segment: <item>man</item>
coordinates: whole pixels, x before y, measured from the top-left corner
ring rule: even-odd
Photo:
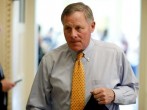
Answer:
[[[7,96],[7,92],[16,85],[15,84],[15,83],[10,82],[9,80],[5,79],[2,68],[1,64],[0,66],[0,109],[3,110],[7,110],[7,102],[8,104]]]
[[[109,110],[119,110],[119,104],[131,104],[135,103],[138,92],[139,87],[138,86],[138,82],[134,75],[129,63],[125,56],[124,52],[120,48],[113,44],[97,41],[91,38],[91,34],[95,28],[95,24],[92,12],[90,8],[86,5],[80,2],[78,3],[74,3],[69,5],[64,9],[62,14],[61,19],[63,26],[64,34],[67,44],[65,44],[56,49],[55,49],[44,56],[39,66],[32,88],[28,101],[27,106],[27,110],[71,110],[72,81],[74,64],[76,57],[78,53],[83,52],[85,56],[81,59],[84,66],[85,76],[85,83],[86,87],[85,94],[85,106],[92,95],[96,99],[97,103],[101,105],[105,105]]]

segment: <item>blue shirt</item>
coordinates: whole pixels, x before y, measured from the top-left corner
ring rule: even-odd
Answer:
[[[103,42],[91,39],[89,44],[88,46],[84,51],[85,56],[82,59],[83,65],[84,63],[86,82],[86,104],[89,99],[91,94],[90,91],[94,89],[94,88],[103,87],[112,88],[115,93],[115,99],[113,103],[109,104],[106,105],[109,110],[119,110],[119,104],[131,104],[135,103],[138,92],[139,87],[138,86],[138,82],[125,55],[121,49],[115,45],[110,43]],[[27,106],[27,110],[70,110],[71,83],[72,79],[72,75],[76,56],[76,52],[75,52],[70,49],[69,48],[67,44],[65,44],[59,47],[60,48],[55,49],[44,56],[39,66],[38,71],[35,77],[35,78],[28,101]]]

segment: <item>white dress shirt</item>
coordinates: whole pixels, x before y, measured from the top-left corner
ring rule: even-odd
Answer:
[[[115,99],[113,103],[105,105],[110,110],[119,110],[119,104],[131,104],[135,103],[138,92],[139,86],[138,87],[138,82],[125,55],[122,50],[117,46],[113,44],[99,41],[92,39],[91,39],[89,44],[88,46],[84,51],[85,57],[82,59],[83,65],[84,63],[86,82],[86,104],[89,99],[91,94],[90,91],[94,89],[94,88],[103,87],[112,88],[115,93]],[[27,104],[27,110],[70,110],[71,85],[72,80],[72,76],[76,54],[75,52],[70,49],[69,48],[67,44],[65,44],[59,47],[60,48],[55,49],[44,56],[39,66],[38,71],[35,78]]]

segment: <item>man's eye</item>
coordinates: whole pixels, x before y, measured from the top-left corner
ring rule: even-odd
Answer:
[[[65,27],[65,30],[69,31],[71,28],[69,27]]]
[[[76,29],[77,31],[81,31],[83,29],[81,27],[77,27]]]

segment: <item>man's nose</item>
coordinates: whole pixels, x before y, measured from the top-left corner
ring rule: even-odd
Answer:
[[[77,31],[74,29],[72,29],[71,32],[71,36],[72,38],[76,38],[77,36]]]

